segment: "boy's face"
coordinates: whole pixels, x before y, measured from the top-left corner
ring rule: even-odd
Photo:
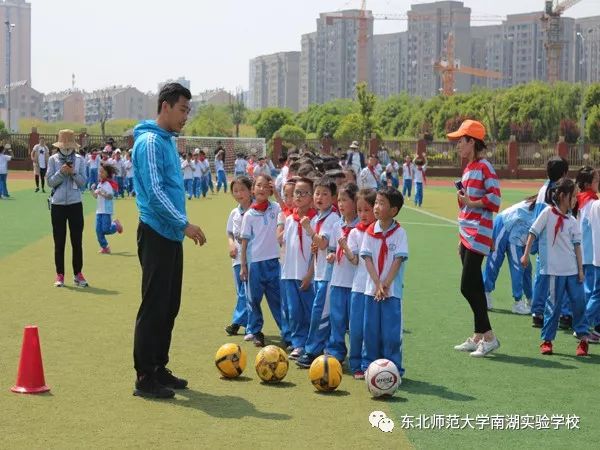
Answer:
[[[360,221],[363,225],[367,225],[372,223],[375,219],[374,213],[373,206],[363,198],[359,198],[357,202],[357,213]]]
[[[283,197],[284,202],[288,208],[294,206],[294,193],[295,185],[293,184],[287,184],[284,186]]]
[[[393,219],[397,215],[398,211],[396,207],[392,208],[388,199],[384,195],[378,194],[377,195],[374,207],[374,213],[375,217],[379,220],[386,220]]]
[[[327,188],[323,186],[319,186],[315,189],[313,198],[315,206],[319,211],[325,211],[330,208],[333,202],[333,197],[331,191]]]
[[[255,182],[253,189],[254,196],[257,202],[260,203],[268,200],[272,193],[271,183],[267,179],[263,177],[259,177]]]
[[[369,160],[369,164],[371,167],[375,167],[376,166],[378,162],[377,158],[373,157],[370,157]]]
[[[294,193],[293,202],[295,207],[300,208],[307,208],[311,205],[313,200],[312,195],[313,193],[309,184],[304,182],[299,182],[295,184],[293,192]]]

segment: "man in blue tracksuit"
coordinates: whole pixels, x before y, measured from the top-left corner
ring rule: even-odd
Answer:
[[[173,139],[185,124],[190,110],[191,91],[177,83],[168,83],[160,90],[158,101],[158,116],[156,121],[143,121],[134,128],[133,164],[136,201],[140,216],[140,220],[137,232],[138,254],[142,270],[142,300],[136,319],[134,339],[134,366],[137,374],[134,395],[155,398],[170,398],[174,396],[174,389],[185,389],[188,381],[176,377],[166,368],[173,326],[180,306],[183,265],[182,241],[186,235],[197,244],[202,245],[207,241],[200,227],[189,223],[186,215],[184,191],[179,156]]]

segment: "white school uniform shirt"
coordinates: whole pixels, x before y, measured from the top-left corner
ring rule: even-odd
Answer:
[[[389,292],[391,297],[402,299],[403,291],[403,280],[406,261],[408,258],[408,240],[405,230],[396,222],[392,222],[390,227],[398,226],[394,233],[386,239],[388,250],[384,263],[382,272],[378,275],[381,281],[387,277],[393,262],[397,258],[404,258],[400,268],[390,287]],[[382,240],[369,235],[368,232],[365,232],[360,252],[361,259],[367,256],[372,258],[376,271],[378,271],[378,260],[381,248]],[[370,276],[367,276],[367,280],[365,290],[365,295],[371,296],[375,296],[376,292],[376,285]],[[379,221],[374,222],[374,232],[378,233],[382,231]]]
[[[247,160],[240,158],[239,158],[235,160],[234,164],[234,168],[235,172],[247,172],[247,168],[248,164]]]
[[[600,267],[600,200],[595,200],[590,207],[589,213],[588,217],[591,225],[592,233],[592,241],[593,253],[592,262],[595,267]]]
[[[189,180],[193,179],[193,175],[194,169],[193,161],[189,161],[185,160],[181,163],[181,167],[183,171],[183,179],[185,180]]]
[[[217,158],[215,158],[215,169],[217,172],[220,171],[224,171],[224,163],[221,159]]]
[[[387,171],[391,172],[394,177],[397,178],[398,176],[399,169],[400,167],[398,163],[394,161],[391,161],[386,167],[386,171]]]
[[[374,175],[367,166],[360,171],[358,182],[359,180],[359,185],[361,189],[369,188],[376,189],[378,188],[378,178],[376,169]]]
[[[283,185],[287,181],[289,172],[289,167],[286,163],[281,169],[279,176],[281,177]]]
[[[414,172],[414,182],[417,183],[423,183],[423,177],[425,172],[426,174],[427,166],[428,165],[423,165],[422,167],[421,165],[422,171],[416,166],[415,165]]]
[[[251,208],[245,213],[242,221],[241,234],[241,239],[248,239],[247,254],[247,264],[274,259],[278,259],[279,253],[279,246],[276,233],[278,215],[281,210],[278,204],[274,202],[269,202],[269,206],[264,213]]]
[[[115,176],[122,177],[126,176],[125,175],[125,171],[124,166],[125,161],[126,160],[122,159],[117,160],[115,159],[113,163],[117,170]]]
[[[202,168],[199,160],[194,160],[193,163],[194,170],[193,171],[193,177],[198,178],[200,178],[202,175],[201,170]]]
[[[331,247],[333,243],[332,238],[335,225],[339,219],[339,215],[333,211],[332,207],[324,213],[319,212],[311,221],[311,228],[316,231],[318,222],[322,219],[324,219],[318,234],[329,241],[328,247]],[[327,254],[329,249],[327,247],[324,249],[319,249],[315,257],[316,258],[315,263],[314,281],[330,281],[333,266],[326,261]]]
[[[97,199],[97,203],[96,214],[113,214],[113,199],[107,199],[100,195],[98,195]],[[100,181],[96,189],[102,191],[108,195],[114,195],[114,190],[111,185],[108,181]]]
[[[258,163],[254,165],[253,177],[255,178],[259,176],[260,175],[265,175],[270,176],[271,171],[268,165],[266,164],[265,164],[261,167]]]
[[[125,160],[124,165],[125,172],[126,176],[126,178],[133,178],[134,176],[134,169],[133,164],[131,160]]]
[[[582,265],[589,265],[593,264],[595,249],[593,242],[592,235],[593,229],[590,214],[591,208],[594,202],[591,200],[586,203],[583,208],[579,209],[577,218],[582,236],[582,242],[581,246],[582,256]],[[600,223],[595,223],[596,227],[600,226]]]
[[[46,156],[47,156],[49,152],[47,147],[46,146],[42,146],[39,144],[35,144],[37,145],[33,147],[35,152],[37,146],[37,151],[38,165],[40,169],[44,169],[47,167],[46,162]]]
[[[357,264],[352,286],[352,292],[364,293],[365,291],[368,274],[365,261],[363,258],[359,257],[358,266]],[[350,233],[348,237],[348,245],[354,255],[359,256],[362,244],[365,234],[365,232],[355,228]]]
[[[98,169],[101,159],[100,155],[96,155],[96,158],[94,159],[93,160],[90,154],[89,159],[89,165],[90,169]]]
[[[554,212],[554,208],[548,207],[542,211],[531,227],[529,231],[537,237],[539,241],[539,251],[538,251],[540,270],[540,274],[545,275],[563,276],[578,275],[578,270],[575,252],[575,245],[581,244],[581,233],[578,223],[574,217],[568,214],[563,219],[562,230],[558,229],[555,237],[555,230],[560,216]]]
[[[242,220],[244,216],[246,211],[243,211],[239,205],[232,210],[229,216],[226,227],[227,234],[233,235],[237,252],[236,258],[232,258],[232,266],[234,267],[240,265],[241,249],[240,239],[241,235],[241,230]]]
[[[8,168],[7,170],[8,165],[8,161],[12,160],[12,156],[4,154],[0,154],[0,174],[7,174]]]
[[[197,160],[196,167],[200,172],[200,177],[205,176],[210,172],[210,167],[208,159],[204,159],[204,161]]]
[[[312,240],[302,226],[302,247],[300,241],[298,230],[298,224],[294,219],[292,214],[285,219],[283,239],[283,246],[285,249],[285,258],[282,265],[281,280],[302,280],[308,272],[311,259],[311,246]]]
[[[334,226],[332,237],[330,240],[330,250],[336,253],[336,258],[333,264],[331,280],[330,285],[339,287],[350,288],[352,287],[356,269],[356,266],[350,262],[342,250],[340,262],[338,260],[337,255],[340,248],[338,241],[343,235],[342,227],[347,225],[345,221],[342,217]],[[358,219],[356,219],[348,225],[353,229],[358,224]]]
[[[403,180],[412,180],[415,173],[415,165],[412,163],[409,164],[405,163],[402,166],[402,174]]]

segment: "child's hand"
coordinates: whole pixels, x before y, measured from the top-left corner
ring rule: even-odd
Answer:
[[[521,258],[520,261],[523,268],[527,268],[529,264],[529,256],[528,254],[524,254]]]
[[[238,250],[237,252],[237,247],[233,245],[232,244],[229,248],[229,256],[233,259],[235,259],[237,256]]]
[[[303,228],[308,231],[311,227],[310,226],[310,219],[306,216],[305,216],[300,219],[300,223]]]
[[[302,280],[300,287],[300,290],[303,291],[307,291],[311,286],[311,277],[308,275],[306,275]]]
[[[343,248],[344,250],[348,249],[347,238],[348,237],[343,236],[338,239],[338,243],[342,249]]]
[[[317,254],[319,249],[316,243],[314,242],[312,243],[311,244],[311,253],[316,254]]]
[[[240,279],[243,281],[247,281],[248,276],[248,272],[247,265],[245,264],[241,264],[240,269]]]
[[[335,262],[336,255],[334,254],[336,253],[329,253],[326,258],[327,262],[327,263],[332,264]]]
[[[579,269],[578,274],[578,279],[579,283],[583,283],[585,279],[585,275],[584,274],[583,269]]]

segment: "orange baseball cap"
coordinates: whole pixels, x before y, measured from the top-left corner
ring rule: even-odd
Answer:
[[[458,139],[464,136],[468,136],[483,141],[486,134],[486,130],[483,124],[477,121],[471,120],[465,120],[460,126],[458,130],[454,132],[446,134],[449,139]]]

